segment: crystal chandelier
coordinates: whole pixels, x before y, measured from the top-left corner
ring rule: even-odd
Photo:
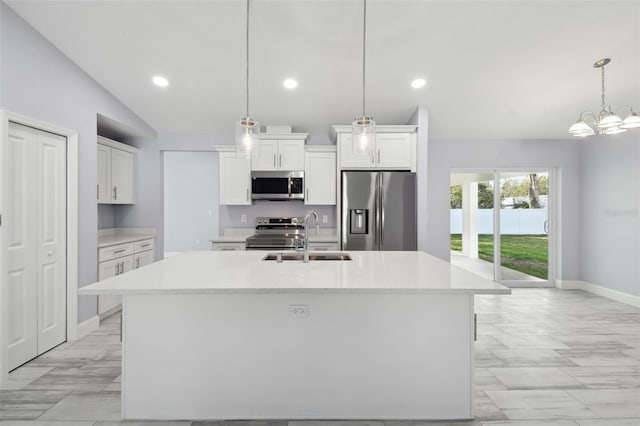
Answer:
[[[367,116],[365,110],[365,75],[366,53],[366,0],[364,0],[363,19],[363,48],[362,71],[362,116],[356,117],[352,123],[353,147],[354,154],[367,154],[372,153],[375,136],[375,122],[371,116]]]
[[[595,62],[593,66],[601,69],[601,111],[597,117],[591,110],[583,111],[576,122],[570,127],[568,131],[572,136],[583,137],[594,135],[596,132],[601,135],[611,135],[625,132],[629,129],[640,127],[640,118],[633,110],[631,106],[625,105],[621,107],[614,113],[611,108],[605,101],[605,66],[612,61],[610,58],[604,58]],[[624,109],[630,110],[627,116],[623,121],[618,115],[617,112]]]
[[[249,112],[249,12],[250,0],[247,0],[246,5],[246,115],[236,123],[236,136],[235,140],[237,155],[247,157],[253,157],[257,156],[260,138],[259,136],[260,130],[260,123],[250,117]]]

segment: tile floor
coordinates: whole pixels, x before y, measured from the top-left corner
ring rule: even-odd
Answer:
[[[515,289],[511,296],[476,296],[476,311],[478,315],[478,339],[476,343],[475,390],[476,417],[474,421],[445,422],[387,421],[283,421],[173,422],[120,422],[120,370],[119,315],[107,319],[98,330],[78,341],[64,344],[14,371],[0,392],[0,426],[109,426],[113,425],[270,426],[418,426],[423,425],[636,426],[640,426],[640,309],[581,291],[564,291],[553,289]]]

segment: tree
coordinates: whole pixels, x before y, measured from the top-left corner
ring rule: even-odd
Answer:
[[[494,203],[493,198],[494,197],[493,192],[493,188],[489,185],[485,183],[478,183],[478,208],[485,209],[489,209],[493,208]]]
[[[450,187],[450,208],[454,209],[458,209],[462,208],[462,186],[460,185],[455,185]]]
[[[528,190],[529,204],[530,208],[540,208],[539,199],[539,194],[538,181],[537,177],[535,173],[528,175]]]

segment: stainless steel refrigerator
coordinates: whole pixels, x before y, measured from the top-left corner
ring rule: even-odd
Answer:
[[[406,172],[372,171],[344,171],[341,176],[342,194],[341,218],[342,222],[342,250],[417,250],[416,193],[416,178],[415,173]]]

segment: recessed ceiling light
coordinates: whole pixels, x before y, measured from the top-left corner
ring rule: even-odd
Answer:
[[[424,87],[426,84],[426,80],[421,78],[417,78],[419,79],[416,79],[411,82],[411,86],[416,89]]]
[[[169,85],[169,81],[164,77],[157,75],[153,77],[152,80],[154,84],[160,87],[166,87]]]
[[[298,83],[296,80],[292,79],[287,79],[283,81],[283,86],[288,89],[293,89],[297,87]]]

